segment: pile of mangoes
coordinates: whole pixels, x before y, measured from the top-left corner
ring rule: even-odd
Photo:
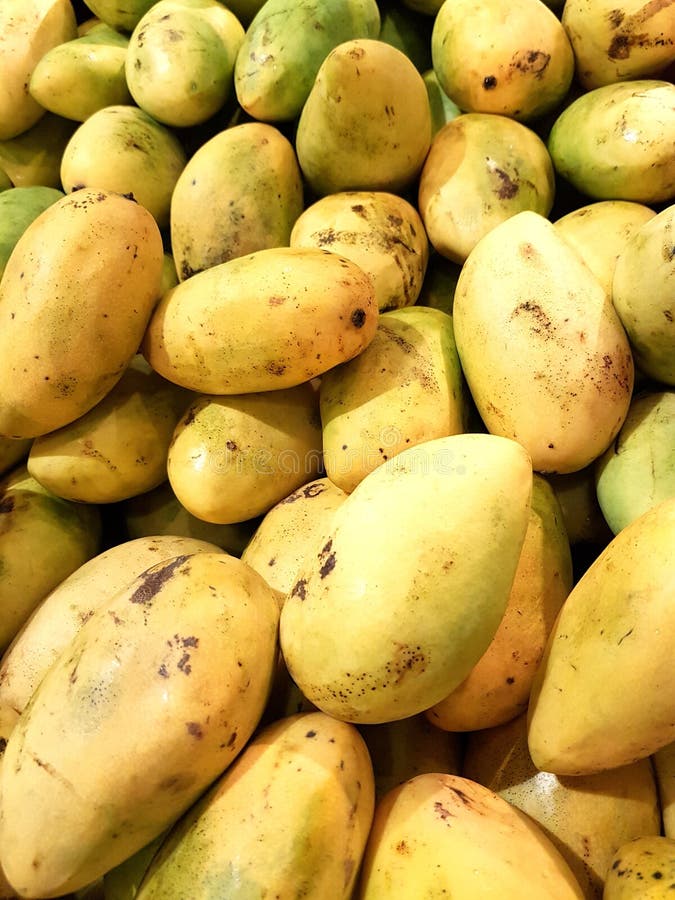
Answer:
[[[100,900],[423,900],[661,899],[675,894],[675,4],[672,0],[481,0],[3,0],[0,4],[0,897]]]

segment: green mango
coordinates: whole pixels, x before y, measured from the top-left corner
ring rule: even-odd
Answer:
[[[432,122],[432,136],[435,136],[444,125],[461,114],[461,110],[447,95],[441,87],[436,72],[431,68],[423,72],[423,76],[428,96]]]
[[[431,54],[431,44],[432,20],[400,4],[401,3],[391,2],[380,3],[381,25],[379,39],[388,43],[400,50],[408,56],[418,70],[422,73],[429,69],[432,65]]]
[[[61,189],[60,166],[62,155],[67,143],[77,126],[77,122],[46,112],[33,127],[14,138],[0,141],[0,166],[15,187],[21,187],[34,185]]]
[[[62,191],[55,188],[45,187],[36,185],[31,186],[12,188],[0,193],[0,278],[4,270],[8,259],[18,239],[32,221],[49,206],[64,195]]]
[[[87,0],[87,6],[94,16],[111,27],[122,31],[131,32],[146,12],[155,4],[156,0]]]

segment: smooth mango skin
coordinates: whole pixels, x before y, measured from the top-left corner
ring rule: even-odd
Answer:
[[[671,551],[675,541],[675,498],[664,501],[624,528],[594,560],[567,598],[548,641],[544,658],[535,678],[528,711],[528,746],[536,767],[560,775],[591,774],[620,766],[648,756],[675,739],[673,716],[672,652],[669,643],[653,639],[655,635],[669,635],[675,626],[675,559]]]
[[[658,503],[675,495],[675,389],[670,391],[646,392],[634,395],[625,421],[616,439],[595,465],[595,479],[598,501],[604,517],[615,534]]]
[[[298,120],[295,144],[300,167],[312,191],[318,196],[349,190],[368,190],[400,193],[413,184],[420,171],[431,142],[431,117],[427,92],[422,76],[405,54],[384,41],[362,39],[347,41],[335,47],[322,63]]]
[[[58,115],[81,122],[100,109],[110,105],[129,104],[132,100],[126,83],[125,66],[128,38],[103,22],[92,27],[86,34],[52,48],[38,62],[30,78],[29,89],[31,96],[45,108]]]
[[[675,292],[675,202],[643,224],[631,238],[621,252],[617,260],[612,283],[612,299],[632,346],[638,368],[648,376],[667,385],[675,386]]]
[[[191,393],[162,378],[151,369],[143,357],[136,355],[115,386],[95,407],[74,422],[34,439],[28,457],[28,469],[32,476],[56,495],[68,499],[86,503],[108,503],[119,502],[153,489],[166,480],[168,451],[175,427],[193,397]]]
[[[77,125],[74,121],[46,112],[33,127],[14,138],[0,142],[0,166],[5,172],[15,187],[37,186],[48,187],[61,190],[60,171],[60,164],[63,151]]]
[[[101,535],[100,513],[98,507],[84,507],[59,498],[47,491],[28,474],[25,465],[20,465],[4,477],[0,485],[0,572],[0,653],[4,651],[36,607],[51,590],[98,552]]]
[[[454,900],[558,900],[583,900],[583,894],[566,862],[538,825],[492,791],[466,778],[446,773],[428,773],[417,776],[392,790],[377,804],[356,895],[359,900],[418,900],[422,897],[450,896]]]
[[[273,125],[255,122],[246,122],[225,129],[201,145],[191,157],[176,182],[171,199],[171,246],[180,282],[210,267],[259,250],[289,245],[292,226],[303,210],[303,188],[299,166],[292,143]],[[204,215],[204,208],[211,210],[209,216]]]
[[[671,83],[655,79],[639,79],[607,85],[585,92],[566,107],[555,120],[546,143],[557,173],[566,179],[579,191],[593,199],[622,199],[649,205],[671,200],[675,194],[675,158],[671,152],[675,137],[675,86]]]
[[[542,828],[564,857],[590,900],[601,897],[606,874],[615,850],[625,842],[635,838],[660,832],[660,815],[655,780],[649,760],[645,759],[605,772],[587,776],[559,776],[536,769],[528,753],[526,716],[522,715],[504,725],[471,734],[466,741],[461,774],[482,784],[533,818]]]
[[[0,97],[0,140],[5,141],[21,134],[31,128],[44,115],[45,110],[29,93],[28,86],[32,72],[42,56],[53,47],[77,36],[77,26],[74,8],[69,0],[4,0],[0,7],[0,33],[3,39],[0,45],[0,77],[3,87]]]
[[[378,38],[380,30],[380,13],[375,0],[303,0],[297,3],[286,0],[267,0],[248,27],[237,56],[234,72],[234,85],[239,104],[252,118],[262,121],[291,121],[299,115],[312,87],[319,68],[330,51],[345,41],[358,38]]]
[[[653,754],[652,759],[659,792],[659,796],[661,808],[663,825],[663,833],[668,837],[675,839],[675,741],[659,749]]]
[[[177,135],[135,105],[108,105],[92,113],[79,125],[66,146],[61,161],[61,180],[66,194],[87,187],[129,195],[152,214],[161,229],[168,228],[172,196],[177,181],[187,162],[186,152]]]
[[[84,189],[55,202],[29,225],[18,241],[7,264],[0,288],[0,434],[11,437],[36,437],[74,421],[101,400],[119,380],[139,346],[158,295],[163,255],[161,234],[152,215],[139,204],[112,192]]]
[[[241,561],[220,552],[177,556],[150,568],[95,612],[43,678],[8,742],[3,766],[0,805],[0,860],[10,882],[22,896],[56,896],[87,885],[141,848],[177,819],[233,760],[254,730],[264,707],[276,654],[278,603],[263,579]]]
[[[596,202],[578,208],[558,219],[554,223],[557,230],[578,252],[605,289],[611,295],[613,277],[617,259],[628,242],[639,228],[657,214],[646,205],[629,201],[613,200]]]
[[[10,708],[0,706],[0,773],[4,756],[4,749],[18,718],[18,713],[14,710]],[[6,879],[0,868],[0,896],[5,900],[11,900],[17,896],[16,893]]]
[[[19,188],[11,188],[0,193],[0,279],[10,255],[19,238],[28,226],[36,217],[53,203],[64,196],[63,191],[53,188],[38,186],[31,186]]]
[[[372,340],[377,326],[378,310],[371,279],[354,263],[323,250],[281,247],[263,250],[216,265],[195,275],[165,294],[152,315],[142,345],[142,353],[160,375],[198,393],[239,394],[288,388],[305,382],[359,353]]]
[[[401,719],[429,708],[462,681],[489,644],[503,614],[525,534],[532,483],[531,463],[525,450],[514,441],[483,434],[465,434],[428,441],[403,452],[367,475],[334,515],[332,526],[310,550],[297,580],[283,605],[280,627],[281,648],[290,674],[305,696],[320,709],[340,719],[361,724],[374,724]]]
[[[535,475],[527,530],[505,613],[489,647],[464,681],[446,697],[426,712],[429,721],[436,726],[452,732],[463,732],[494,727],[510,720],[527,709],[531,686],[548,637],[560,609],[573,586],[572,557],[560,506],[551,487],[542,476]]]
[[[381,314],[375,337],[364,351],[352,360],[328,372],[322,377],[319,392],[323,439],[324,464],[328,478],[348,493],[369,473],[404,450],[427,441],[465,431],[467,403],[466,391],[454,339],[452,317],[438,310],[414,306]]]
[[[163,900],[167,897],[219,896],[234,900],[252,900],[272,896],[284,900],[302,896],[311,900],[350,900],[373,816],[374,804],[374,778],[368,751],[356,728],[317,711],[288,717],[269,725],[250,742],[240,757],[188,815],[177,824],[154,859],[137,895],[138,900]]]
[[[669,66],[675,57],[675,33],[673,0],[650,4],[649,0],[623,0],[618,6],[615,0],[569,0],[564,4],[561,20],[570,40],[574,52],[577,77],[581,86],[587,90],[616,82],[653,76]]]
[[[181,504],[197,517],[216,524],[229,524],[245,521],[264,514],[287,495],[318,475],[321,462],[321,428],[314,388],[305,383],[289,389],[223,397],[211,395],[198,396],[177,423],[168,453],[167,470],[171,486]]]
[[[506,7],[497,0],[486,0],[478,7],[467,0],[446,0],[435,19],[431,42],[433,66],[441,86],[447,95],[465,112],[488,113],[512,117],[520,121],[529,121],[559,106],[569,90],[574,71],[573,52],[564,29],[556,15],[540,0],[513,0]]]
[[[527,209],[547,217],[552,207],[555,193],[555,178],[552,163],[545,144],[534,131],[506,116],[475,113],[469,113],[456,117],[436,134],[420,175],[418,191],[418,206],[430,241],[438,252],[456,263],[462,264],[477,242],[494,227],[513,215]]]
[[[466,261],[459,276],[453,310],[456,343],[463,370],[477,408],[489,431],[521,441],[531,455],[535,471],[567,473],[583,468],[604,452],[616,435],[627,413],[634,381],[633,359],[627,337],[612,303],[593,274],[545,217],[526,210],[495,227],[478,243]]]
[[[156,535],[179,535],[209,542],[236,556],[240,556],[258,524],[259,519],[226,525],[209,523],[192,515],[179,501],[167,480],[157,488],[142,495],[129,499],[122,504],[121,511],[125,529],[131,539]]]
[[[154,4],[155,0],[126,0],[123,4],[116,0],[87,0],[87,6],[92,12],[94,16],[111,27],[126,32],[131,32],[143,16]]]
[[[307,552],[307,546],[316,542],[321,534],[330,527],[334,513],[348,496],[325,476],[308,482],[282,499],[266,513],[241,555],[241,559],[261,574],[270,585],[285,596],[292,589]]]
[[[618,849],[608,870],[603,896],[603,900],[665,900],[672,895],[675,882],[675,839],[657,835],[646,835],[627,842]]]
[[[125,65],[127,85],[136,104],[161,124],[179,128],[201,124],[216,114],[233,94],[233,74],[236,56],[244,37],[244,27],[227,7],[216,0],[160,0],[151,6],[135,26],[130,38]]]
[[[82,625],[105,603],[148,568],[162,561],[177,556],[201,552],[216,553],[219,549],[216,545],[202,540],[170,535],[158,535],[124,541],[109,548],[85,561],[51,590],[44,598],[18,633],[0,661],[0,705],[6,705],[22,713],[46,672],[77,634]]]
[[[294,222],[290,236],[290,245],[294,247],[314,247],[336,253],[357,263],[373,280],[378,307],[381,312],[413,305],[419,296],[429,257],[429,245],[422,220],[415,207],[401,197],[387,192],[345,191],[326,196],[307,207]]]

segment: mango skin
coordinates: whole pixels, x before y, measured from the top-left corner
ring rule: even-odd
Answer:
[[[633,358],[626,334],[609,297],[575,251],[562,239],[548,219],[526,210],[495,227],[478,243],[463,266],[455,293],[453,315],[456,343],[465,376],[477,408],[489,431],[521,441],[531,455],[536,472],[570,473],[586,466],[606,450],[626,418],[634,381]]]
[[[627,200],[649,205],[669,201],[675,194],[675,158],[671,151],[675,136],[675,86],[671,83],[654,79],[639,79],[607,85],[586,92],[569,104],[556,118],[549,135],[547,145],[557,173],[588,197],[599,200]]]
[[[10,255],[20,236],[35,218],[52,204],[64,196],[64,192],[60,189],[38,186],[28,186],[20,188],[11,188],[0,193],[0,278],[1,278]]]
[[[143,340],[142,351],[151,366],[165,378],[199,393],[238,394],[288,388],[307,381],[360,352],[370,342],[377,326],[378,310],[371,279],[354,263],[323,250],[298,248],[269,248],[216,265],[182,282],[163,296],[153,314]]]
[[[156,222],[147,210],[126,198],[106,191],[84,190],[57,200],[30,224],[13,249],[0,286],[0,434],[10,437],[34,437],[70,423],[93,407],[117,383],[137,350],[158,296],[163,256],[162,239]]]
[[[666,900],[675,882],[675,839],[658,835],[645,835],[623,844],[617,851],[609,867],[602,900]]]
[[[93,614],[43,679],[7,743],[1,783],[0,860],[10,883],[24,896],[56,896],[85,886],[148,843],[178,818],[232,761],[253,732],[265,704],[276,653],[278,604],[270,588],[246,565],[224,553],[178,556],[152,567]],[[22,813],[28,803],[36,814],[28,818]]]
[[[560,775],[591,774],[637,761],[675,740],[673,717],[672,654],[669,645],[652,639],[655,634],[668,634],[675,625],[675,577],[672,548],[675,538],[675,498],[665,500],[623,529],[596,558],[569,594],[549,639],[543,660],[535,678],[528,711],[528,743],[533,762],[539,768]]]
[[[239,104],[253,118],[260,121],[291,121],[299,115],[313,84],[320,66],[330,51],[340,43],[357,38],[378,38],[380,30],[380,13],[375,0],[304,0],[302,4],[281,0],[268,0],[250,23],[238,54],[234,71],[234,85]]]
[[[94,16],[113,28],[126,32],[131,32],[143,16],[150,8],[156,0],[127,0],[122,4],[116,0],[91,0],[86,4]]]
[[[518,443],[486,434],[464,434],[428,441],[401,453],[366,476],[335,513],[331,527],[308,551],[306,560],[283,606],[280,625],[281,649],[291,676],[310,702],[334,717],[362,725],[398,720],[422,711],[441,699],[463,679],[487,647],[503,614],[525,533],[532,485],[531,461]]]
[[[61,190],[60,169],[61,158],[66,145],[78,124],[74,121],[46,112],[33,127],[14,138],[0,142],[0,166],[15,187],[40,186]]]
[[[139,889],[136,900],[158,900],[171,896],[205,896],[210,890],[233,900],[269,895],[288,899],[301,893],[309,900],[350,900],[372,820],[374,805],[374,774],[366,745],[354,726],[339,722],[320,712],[310,712],[284,718],[268,726],[254,738],[233,765],[187,816],[176,825],[153,861]]]

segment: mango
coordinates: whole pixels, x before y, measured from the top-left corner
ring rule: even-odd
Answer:
[[[112,28],[127,32],[131,32],[138,23],[143,15],[153,6],[154,0],[126,0],[123,5],[117,0],[87,0],[87,6],[97,18]]]
[[[405,54],[383,41],[361,39],[342,42],[330,52],[321,65],[298,120],[295,144],[300,167],[312,191],[318,196],[349,190],[369,190],[399,193],[412,185],[420,171],[431,142],[431,119],[428,96],[422,76]]]
[[[462,264],[478,241],[494,227],[519,212],[528,209],[547,217],[552,207],[555,193],[555,181],[553,167],[545,145],[534,131],[506,116],[470,113],[455,117],[436,134],[420,175],[418,190],[418,206],[430,241],[437,251],[454,262]]]
[[[8,741],[2,773],[0,805],[0,860],[8,880],[22,896],[52,896],[83,888],[141,848],[179,818],[206,788],[229,765],[252,734],[263,709],[273,671],[279,604],[263,580],[241,561],[220,552],[177,556],[151,567],[92,615],[43,678]]]
[[[142,881],[153,858],[167,835],[168,830],[161,834],[147,845],[104,875],[103,880],[104,896],[103,900],[135,900]]]
[[[137,350],[158,297],[163,255],[161,235],[152,215],[140,205],[120,195],[100,190],[85,189],[56,201],[30,224],[18,241],[7,264],[0,287],[0,435],[24,438],[46,433],[71,422],[94,407],[119,380]]]
[[[627,842],[617,850],[609,868],[603,896],[603,900],[665,900],[673,890],[672,886],[675,882],[675,840],[664,836],[645,835]]]
[[[558,775],[585,775],[608,770],[648,756],[675,739],[675,724],[672,716],[674,685],[671,677],[672,655],[669,642],[657,639],[675,627],[675,559],[671,551],[675,538],[675,497],[661,502],[620,531],[588,568],[566,600],[550,636],[541,666],[535,677],[529,705],[528,746],[535,766]]]
[[[288,388],[308,381],[360,352],[373,338],[377,324],[378,311],[371,279],[354,263],[324,250],[299,248],[269,248],[213,266],[184,281],[164,295],[154,311],[142,343],[142,351],[151,366],[165,378],[199,393],[239,394]]]
[[[634,380],[633,358],[626,334],[607,294],[582,260],[542,215],[526,210],[495,227],[479,242],[469,256],[459,276],[453,310],[456,343],[466,380],[482,419],[490,432],[518,440],[527,448],[537,472],[568,473],[583,468],[603,453],[617,434],[627,414]]]
[[[355,38],[378,38],[380,30],[380,14],[376,0],[306,0],[301,4],[280,0],[267,0],[250,23],[238,53],[234,71],[234,85],[239,104],[254,119],[267,122],[290,121],[298,116],[309,94],[318,71],[326,56],[339,44]]]
[[[602,513],[597,497],[595,471],[595,462],[576,472],[562,475],[551,475],[545,476],[553,488],[561,508],[565,528],[570,544],[579,558],[580,545],[589,545],[597,547],[598,551],[606,546],[612,538],[613,534]]]
[[[31,128],[14,138],[0,141],[0,167],[15,187],[39,186],[61,190],[60,169],[61,158],[66,145],[77,125],[74,121],[46,112]]]
[[[10,255],[19,238],[34,219],[53,203],[64,196],[63,191],[53,188],[38,186],[25,186],[27,187],[11,188],[0,193],[0,278],[3,273]]]
[[[381,24],[378,39],[388,43],[400,50],[410,59],[418,70],[423,73],[431,67],[431,32],[433,22],[428,18],[402,4],[384,1],[380,6]]]
[[[531,462],[524,449],[514,441],[483,434],[464,434],[428,441],[404,451],[366,476],[334,514],[332,525],[312,547],[281,612],[280,646],[291,676],[309,700],[333,717],[361,724],[374,724],[406,718],[432,706],[463,680],[488,646],[503,615],[525,534],[532,482]]]
[[[427,91],[431,115],[432,131],[432,140],[443,126],[461,114],[461,110],[447,95],[440,86],[437,75],[431,67],[422,73]]]
[[[32,444],[32,439],[12,439],[4,437],[0,439],[0,475],[3,475],[26,458]]]

